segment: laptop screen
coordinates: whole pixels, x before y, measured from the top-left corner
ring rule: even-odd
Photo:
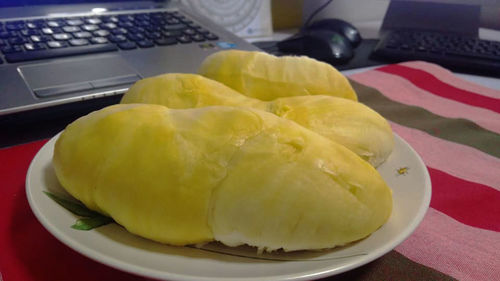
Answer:
[[[473,35],[477,35],[479,27],[500,30],[500,0],[392,0],[386,13],[382,27],[382,30],[402,29],[421,29],[452,32]]]

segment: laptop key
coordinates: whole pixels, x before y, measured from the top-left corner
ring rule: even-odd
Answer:
[[[85,20],[86,23],[94,25],[99,24],[102,22],[99,18],[89,18]]]
[[[137,44],[138,45],[142,48],[147,48],[154,47],[154,43],[152,41],[148,40],[140,40],[142,41],[138,41]]]
[[[190,36],[193,41],[197,42],[201,42],[205,41],[205,37],[203,35],[199,34],[195,34]]]
[[[159,32],[149,32],[145,34],[147,38],[151,39],[155,40],[153,39],[158,39],[162,37],[162,34]]]
[[[80,27],[76,26],[65,26],[62,28],[64,32],[72,33],[75,32],[79,32],[81,30]]]
[[[46,28],[42,28],[42,33],[47,34],[45,35],[50,35],[55,33],[52,28],[48,28],[48,27]]]
[[[107,38],[103,37],[95,37],[91,39],[90,40],[92,44],[104,44],[109,42]]]
[[[197,34],[196,30],[191,28],[186,28],[188,29],[184,29],[183,32],[184,34],[188,35],[192,35]]]
[[[141,13],[139,14],[135,14],[134,18],[135,18],[136,21],[148,21],[150,19],[150,15],[146,13]]]
[[[93,34],[98,37],[105,37],[109,35],[110,33],[109,31],[105,30],[96,30],[98,31],[94,31]]]
[[[80,19],[68,19],[67,21],[66,19],[66,24],[70,25],[71,26],[78,26],[84,24],[84,22]]]
[[[128,41],[126,42],[118,43],[118,46],[120,49],[127,50],[135,49],[137,47],[135,43],[130,41]]]
[[[30,29],[39,29],[44,27],[45,26],[45,22],[42,20],[33,20],[35,21],[26,22],[26,27]]]
[[[130,21],[120,21],[117,25],[120,27],[126,28],[133,27],[134,27],[134,23]]]
[[[33,51],[29,52],[13,53],[6,54],[5,58],[9,63],[25,61],[42,59],[59,57],[85,54],[94,53],[117,51],[117,47],[113,44],[96,44],[98,45],[78,46],[80,47],[62,48],[50,49]],[[88,41],[84,39],[74,39],[69,42],[76,40],[83,40]]]
[[[61,22],[57,21],[48,21],[47,20],[46,25],[51,28],[54,27],[61,27],[65,24],[61,24]]]
[[[150,22],[147,20],[141,20],[137,21],[136,19],[135,24],[135,25],[141,27],[145,27],[150,26]]]
[[[15,45],[13,46],[6,46],[1,48],[2,53],[7,54],[22,52],[24,51],[20,45]]]
[[[187,26],[184,24],[174,24],[170,25],[166,25],[162,28],[166,31],[177,31],[185,29]]]
[[[145,29],[141,27],[130,27],[126,28],[128,31],[128,33],[141,33],[145,32]]]
[[[103,23],[99,25],[100,27],[100,28],[104,29],[109,30],[117,28],[117,25],[115,23],[111,22],[105,22],[107,23]]]
[[[145,26],[145,30],[147,30],[149,32],[159,32],[161,31],[161,27],[156,25],[151,25],[146,27]]]
[[[59,34],[54,34],[51,36],[55,39],[53,40],[58,40],[62,41],[72,39],[72,36],[70,34],[66,33],[57,33]]]
[[[36,43],[37,42],[44,42],[52,40],[52,38],[50,36],[46,35],[32,35],[34,36],[30,36],[31,41]]]
[[[115,43],[118,43],[127,41],[127,38],[123,35],[112,35],[108,37],[108,40]]]
[[[163,34],[164,36],[169,37],[176,37],[182,35],[182,32],[180,31],[164,31]]]
[[[123,15],[119,15],[118,17],[119,21],[132,21],[134,20],[134,16],[132,15],[125,14]]]
[[[20,44],[28,43],[29,41],[29,40],[23,37],[12,37],[14,38],[9,38],[8,40],[11,45],[22,45]]]
[[[100,28],[96,25],[88,24],[89,25],[85,25],[81,26],[82,29],[86,31],[94,31],[99,29]]]
[[[186,35],[181,35],[183,36],[178,36],[177,39],[180,43],[184,44],[192,42],[192,41],[190,37]]]
[[[0,37],[1,39],[5,39],[17,36],[17,33],[13,31],[0,31]]]
[[[27,51],[31,51],[42,50],[46,49],[46,45],[43,43],[27,43],[25,44],[24,45],[24,49]]]
[[[191,24],[195,23],[191,20],[184,18],[179,20],[181,21],[181,22],[185,24]]]
[[[15,31],[20,30],[25,28],[25,23],[22,21],[13,21],[9,22],[6,22],[5,25],[5,29],[11,31]]]
[[[141,33],[137,34],[130,34],[130,32],[127,36],[129,40],[136,41],[140,41],[145,39],[144,35],[140,34]]]
[[[68,46],[68,43],[64,41],[49,41],[45,44],[47,44],[49,48],[63,48]]]
[[[73,36],[76,38],[88,38],[92,37],[92,34],[90,32],[84,31],[83,32],[79,32],[73,33]]]
[[[180,24],[181,22],[181,21],[175,18],[169,18],[171,19],[167,19],[166,22],[169,25],[173,25]]]
[[[111,32],[112,34],[117,35],[122,35],[127,33],[127,30],[123,28],[115,28],[117,29],[112,29]]]
[[[63,31],[61,27],[53,27],[51,28],[53,32],[54,33],[63,33]]]
[[[40,35],[40,31],[36,29],[25,29],[20,31],[21,35],[26,36],[36,35]]]
[[[209,40],[218,40],[219,38],[218,36],[212,33],[207,33],[209,34],[205,34],[205,38]]]
[[[73,40],[69,40],[69,44],[71,44],[73,46],[79,46],[88,45],[89,43],[90,42],[86,39],[71,39]]]
[[[119,22],[119,19],[115,16],[102,16],[99,18],[103,21],[101,22],[108,23],[115,23]]]
[[[164,38],[156,39],[155,42],[156,44],[161,46],[172,45],[177,44],[177,40],[175,38],[169,37],[171,38]]]

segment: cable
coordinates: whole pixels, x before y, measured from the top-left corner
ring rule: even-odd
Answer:
[[[328,0],[320,6],[314,10],[301,27],[298,33],[280,41],[266,42],[262,42],[262,44],[258,42],[256,42],[253,44],[267,52],[278,56],[283,55],[287,53],[286,51],[282,51],[279,46],[280,42],[282,42],[294,37],[295,36],[299,35],[305,31],[305,30],[309,25],[309,24],[316,15],[330,4],[334,0]]]
[[[321,11],[329,5],[333,0],[328,0],[314,11],[311,14],[308,18],[305,23],[302,27],[301,30],[303,30],[309,26],[309,24],[314,17]]]

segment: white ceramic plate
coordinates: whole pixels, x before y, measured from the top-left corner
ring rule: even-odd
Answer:
[[[215,243],[205,245],[201,248],[189,247],[172,247],[147,240],[131,234],[120,226],[114,223],[88,231],[76,230],[70,227],[78,218],[45,195],[43,191],[69,196],[59,184],[54,174],[51,162],[56,136],[44,145],[33,160],[27,173],[26,186],[27,195],[31,208],[42,225],[57,238],[68,246],[90,258],[115,268],[135,274],[159,279],[178,280],[301,280],[319,278],[337,274],[363,265],[390,251],[411,234],[423,218],[429,205],[431,194],[431,185],[428,173],[422,161],[412,148],[398,136],[395,136],[395,148],[389,159],[377,169],[381,174],[393,191],[394,205],[393,212],[387,223],[367,238],[347,246],[326,251],[310,252],[311,251],[257,255],[255,249],[248,247],[229,248]]]

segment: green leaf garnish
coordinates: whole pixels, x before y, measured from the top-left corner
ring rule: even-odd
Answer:
[[[72,213],[79,216],[83,218],[77,220],[77,222],[73,225],[71,227],[78,230],[90,230],[97,227],[108,224],[113,222],[113,219],[91,210],[82,204],[71,200],[66,199],[52,193],[45,191],[43,191],[47,196],[66,209]]]
[[[96,217],[79,219],[75,224],[71,226],[73,229],[82,230],[89,230],[114,222],[112,221],[114,220],[109,217],[103,216],[101,215]]]
[[[69,211],[76,215],[86,217],[93,217],[97,215],[98,215],[98,213],[89,209],[85,206],[82,204],[72,201],[68,200],[49,192],[45,191],[43,192],[60,205]]]

